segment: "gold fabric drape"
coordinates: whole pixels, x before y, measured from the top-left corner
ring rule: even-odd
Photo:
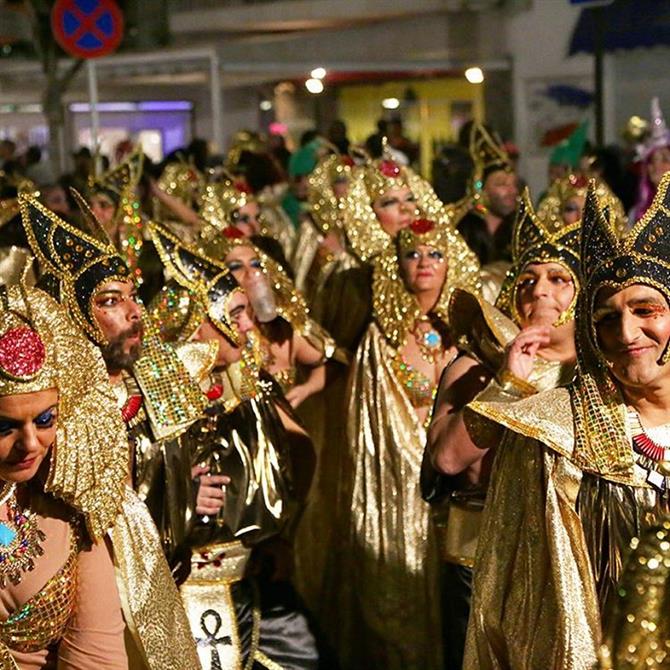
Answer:
[[[127,488],[121,512],[110,534],[113,546],[119,592],[127,625],[141,658],[131,663],[132,670],[139,670],[139,663],[149,670],[198,670],[200,666],[188,621],[180,597],[160,548],[160,539],[146,507],[131,489]]]
[[[420,496],[419,475],[426,434],[391,368],[392,350],[374,322],[361,343],[352,371],[347,429],[348,447],[339,475],[340,545],[337,549],[340,562],[335,584],[338,594],[337,625],[342,666],[348,668],[384,668],[388,670],[429,670],[440,667],[439,619],[435,589],[437,554],[429,520],[429,509]]]

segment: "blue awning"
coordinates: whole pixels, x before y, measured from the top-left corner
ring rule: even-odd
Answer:
[[[604,51],[628,50],[640,47],[651,47],[659,45],[670,46],[670,0],[615,0],[613,4],[597,9],[583,9],[574,30],[570,45],[569,54],[572,55],[580,52],[591,53],[595,52],[596,28],[596,12],[602,12],[603,45]]]

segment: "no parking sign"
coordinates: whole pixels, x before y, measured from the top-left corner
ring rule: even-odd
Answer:
[[[57,0],[52,10],[51,17],[52,32],[57,42],[67,53],[78,58],[91,59],[111,54],[119,47],[123,34],[123,14],[114,0]]]

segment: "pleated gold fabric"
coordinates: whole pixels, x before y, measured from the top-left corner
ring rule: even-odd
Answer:
[[[111,533],[117,576],[117,582],[127,625],[144,663],[149,670],[198,670],[200,666],[190,629],[180,597],[160,548],[160,539],[147,509],[132,490],[127,488],[121,512]]]
[[[338,548],[341,561],[337,582],[339,593],[339,643],[342,666],[348,668],[384,668],[388,670],[427,670],[440,667],[439,622],[435,592],[437,553],[429,521],[429,508],[421,499],[418,485],[421,462],[426,436],[410,402],[395,377],[391,365],[394,352],[374,322],[362,341],[353,365],[347,428],[349,448],[340,476],[341,544]]]

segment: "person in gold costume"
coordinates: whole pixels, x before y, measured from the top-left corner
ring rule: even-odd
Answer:
[[[344,668],[432,669],[440,667],[441,646],[435,644],[439,627],[437,600],[432,592],[436,581],[437,555],[427,507],[422,501],[417,487],[426,428],[440,373],[456,352],[447,334],[447,303],[455,287],[479,291],[479,264],[445,214],[440,220],[416,219],[391,239],[373,262],[373,320],[359,346],[351,373],[347,428],[347,450],[337,476],[340,487],[337,505],[339,518],[334,589],[338,594],[338,648]],[[383,196],[395,199],[386,206],[397,208],[396,196]],[[406,189],[398,198],[410,197]]]
[[[667,260],[670,255],[670,178],[663,178],[650,210],[627,235],[619,239],[597,199],[594,183],[589,187],[582,225],[581,260],[583,286],[576,315],[577,373],[574,383],[511,403],[497,402],[493,396],[469,404],[464,420],[476,444],[487,430],[499,431],[499,443],[492,471],[481,534],[488,541],[478,544],[473,600],[466,647],[464,668],[549,667],[591,668],[596,664],[603,628],[608,628],[609,602],[620,582],[625,551],[631,539],[668,514],[665,450],[670,446],[666,431],[670,417],[670,364],[667,357],[670,338],[670,277]]]
[[[0,287],[0,537],[0,667],[6,670],[58,667],[64,670],[101,668],[132,669],[198,668],[198,662],[185,614],[160,547],[159,537],[143,505],[128,486],[128,442],[99,351],[82,336],[63,308],[45,293],[22,284]]]
[[[213,405],[207,411],[209,419],[193,452],[193,462],[206,467],[224,486],[225,494],[211,486],[186,541],[193,550],[190,575],[181,588],[204,668],[237,667],[241,663],[271,670],[316,669],[319,657],[310,627],[290,582],[290,543],[309,487],[314,464],[312,447],[274,380],[261,369],[262,359],[257,349],[245,294],[225,265],[185,245],[159,226],[152,226],[151,234],[171,275],[187,290],[192,314],[183,321],[182,336],[217,342],[219,350],[207,393]]]
[[[100,349],[127,429],[131,450],[131,473],[133,485],[147,505],[161,533],[165,552],[173,568],[179,563],[179,547],[187,528],[187,502],[191,499],[191,478],[189,456],[190,428],[202,417],[208,401],[198,384],[214,363],[215,347],[193,344],[175,349],[162,341],[150,322],[145,319],[132,271],[90,215],[89,233],[69,225],[30,196],[21,196],[22,216],[28,239],[43,272],[38,284],[67,306],[74,322]]]
[[[544,220],[547,220],[549,229],[557,229],[581,220],[589,181],[586,177],[576,174],[570,174],[562,178],[556,180],[550,187],[538,206],[538,216]],[[611,217],[616,234],[620,236],[626,232],[628,221],[622,203],[603,181],[597,180],[597,195],[603,206],[608,206],[611,211]]]
[[[512,241],[513,260],[496,307],[476,296],[456,290],[449,307],[451,335],[462,353],[442,375],[429,431],[421,481],[423,495],[433,506],[442,563],[442,619],[446,669],[461,670],[471,594],[472,572],[489,472],[495,448],[485,451],[472,442],[463,424],[463,408],[495,378],[503,385],[510,401],[570,382],[573,377],[576,358],[574,339],[574,313],[579,287],[579,223],[556,229],[552,221],[535,214],[527,188],[520,203]]]

